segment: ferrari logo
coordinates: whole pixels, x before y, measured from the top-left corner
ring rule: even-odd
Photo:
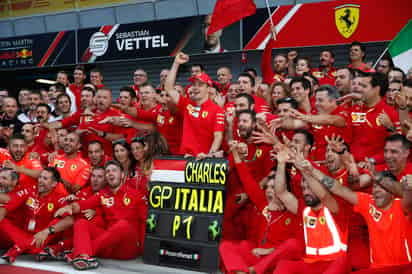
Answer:
[[[288,217],[285,221],[285,225],[287,226],[291,223],[291,219],[289,218]]]
[[[320,224],[323,225],[326,223],[326,220],[324,216],[321,216],[319,219]]]
[[[48,203],[47,208],[49,209],[47,210],[51,212],[54,208],[54,204],[52,203]]]
[[[126,197],[125,197],[123,201],[125,206],[128,206],[130,204],[131,200],[130,198]]]
[[[203,111],[202,114],[202,118],[206,118],[208,116],[208,112],[207,111]]]
[[[350,4],[344,4],[346,5],[342,5],[335,8],[335,23],[337,28],[339,32],[343,37],[347,39],[353,35],[357,28],[359,23],[360,11],[360,5]]]
[[[256,149],[256,154],[255,154],[257,158],[260,158],[261,157],[263,152],[262,151],[261,149]]]
[[[77,169],[77,165],[76,164],[72,164],[70,168],[72,171]]]

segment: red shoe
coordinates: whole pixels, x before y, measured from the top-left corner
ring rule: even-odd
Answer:
[[[99,263],[97,259],[89,256],[80,256],[72,260],[72,264],[76,270],[85,270],[97,268],[99,265]]]
[[[11,248],[4,254],[0,257],[2,259],[8,263],[10,264],[14,263],[17,257],[18,256],[23,253],[22,252],[21,249],[17,246],[15,245]]]

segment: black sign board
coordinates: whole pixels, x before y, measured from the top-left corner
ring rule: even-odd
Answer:
[[[228,170],[228,163],[226,159],[211,158],[199,161],[193,159],[173,158],[162,158],[155,161],[154,168],[149,186],[149,207],[147,220],[144,257],[144,262],[150,264],[189,269],[206,272],[215,272],[218,267],[219,258],[218,247],[221,235],[222,228],[225,194]]]

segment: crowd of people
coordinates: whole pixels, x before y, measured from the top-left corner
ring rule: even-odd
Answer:
[[[363,44],[354,41],[350,46],[348,66],[334,68],[334,53],[329,50],[320,51],[319,68],[311,67],[310,60],[294,51],[272,57],[272,39],[262,54],[261,76],[251,67],[234,78],[229,67],[219,67],[214,82],[201,64],[191,64],[191,76],[188,85],[178,84],[176,80],[181,64],[190,64],[190,56],[178,52],[171,66],[160,71],[160,84],[156,87],[151,84],[145,71],[137,68],[133,75],[133,85],[121,87],[118,98],[113,98],[112,90],[104,84],[102,73],[97,68],[90,71],[88,84],[86,70],[81,66],[74,67],[72,84],[68,72],[58,71],[55,83],[47,90],[20,89],[16,99],[6,90],[0,90],[1,116],[0,121],[0,249],[7,250],[0,258],[12,264],[20,254],[33,254],[38,261],[50,259],[66,261],[79,270],[99,267],[99,258],[131,259],[143,254],[149,191],[148,185],[155,158],[169,154],[193,157],[200,161],[209,157],[226,157],[230,166],[227,186],[222,238],[220,244],[221,271],[228,273],[412,273],[410,249],[412,245],[412,157],[410,153],[412,136],[412,69],[406,74],[394,65],[390,57],[382,58],[375,69],[364,63],[366,51]]]

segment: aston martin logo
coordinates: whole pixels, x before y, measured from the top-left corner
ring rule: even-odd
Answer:
[[[359,23],[360,11],[360,5],[350,4],[344,4],[346,5],[342,5],[335,8],[335,23],[338,30],[341,35],[347,39],[353,35],[357,28]]]

